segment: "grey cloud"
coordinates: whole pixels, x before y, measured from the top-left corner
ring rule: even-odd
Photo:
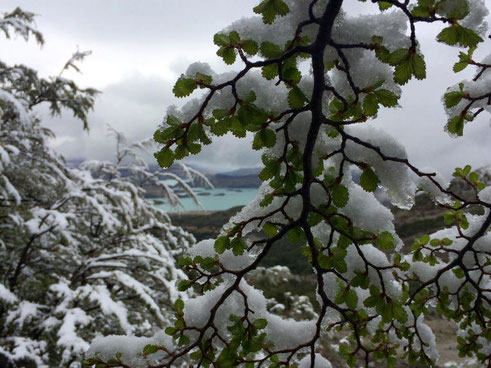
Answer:
[[[121,131],[133,140],[139,140],[151,136],[161,121],[167,105],[178,101],[171,94],[172,83],[166,80],[156,76],[149,77],[136,74],[119,82],[106,87],[96,102],[94,111],[89,115],[89,122],[90,130],[89,134],[82,132],[80,123],[65,113],[61,118],[47,118],[47,124],[55,133],[57,137],[54,143],[55,147],[63,154],[70,158],[107,159],[114,157],[114,148],[107,137],[107,124]]]
[[[196,39],[208,42],[211,35],[230,23],[231,19],[252,13],[252,7],[258,2],[254,0],[243,0],[239,1],[221,0],[206,1],[200,0],[148,0],[144,1],[124,0],[88,0],[78,1],[56,0],[45,1],[33,0],[5,0],[2,6],[6,11],[18,6],[41,15],[37,19],[40,26],[48,26],[77,40],[81,41],[97,39],[101,42],[113,43],[117,42],[128,43],[159,45],[164,48],[168,45],[186,47],[186,39]]]
[[[203,147],[202,151],[197,155],[191,157],[184,162],[195,163],[211,171],[226,171],[244,167],[257,167],[262,165],[260,152],[252,150],[252,135],[248,135],[245,139],[239,139],[229,134],[222,137],[216,137],[211,145]]]
[[[105,124],[109,123],[136,140],[151,135],[162,119],[167,105],[183,102],[174,98],[171,93],[174,81],[161,76],[172,74],[176,77],[185,71],[189,63],[199,60],[209,62],[217,72],[229,69],[214,56],[216,49],[212,42],[212,35],[239,17],[250,13],[257,0],[185,0],[152,0],[141,2],[126,0],[90,0],[78,1],[56,0],[45,1],[33,0],[4,0],[1,11],[19,6],[39,14],[38,27],[46,34],[49,57],[42,61],[51,65],[55,59],[49,37],[56,39],[54,48],[79,45],[82,49],[91,48],[95,54],[82,66],[84,77],[114,75],[111,80],[120,80],[105,87],[107,80],[95,85],[104,91],[90,117],[91,131],[89,135],[81,131],[81,124],[68,116],[61,119],[49,119],[49,124],[57,134],[56,148],[70,158],[77,157],[106,159],[114,157],[114,148],[106,136]],[[388,130],[406,147],[411,160],[419,166],[432,166],[447,174],[455,167],[469,163],[476,167],[488,164],[491,154],[489,143],[485,138],[489,136],[489,114],[466,126],[464,137],[451,139],[443,130],[446,121],[441,98],[447,87],[463,79],[473,77],[468,71],[455,75],[450,68],[457,59],[458,49],[434,43],[435,37],[441,26],[420,25],[418,34],[428,67],[428,81],[411,81],[404,89],[401,104],[403,108],[381,112],[373,124]],[[211,167],[255,166],[260,162],[258,153],[251,150],[250,142],[223,136],[192,159]],[[365,4],[349,2],[348,13],[364,10]],[[63,50],[62,62],[74,49]],[[136,69],[141,74],[130,74]],[[19,40],[9,45],[23,42]],[[64,43],[56,44],[61,39]]]
[[[115,148],[112,138],[107,136],[106,124],[110,124],[115,129],[123,132],[131,141],[135,141],[151,137],[162,120],[167,106],[171,104],[180,104],[184,102],[174,97],[171,91],[174,83],[156,76],[148,77],[136,74],[131,77],[106,87],[97,101],[94,111],[89,117],[90,133],[82,131],[81,123],[66,114],[61,118],[45,118],[46,125],[56,133],[56,138],[53,142],[53,146],[68,159],[89,159],[112,160],[115,156]],[[218,171],[232,169],[239,167],[254,167],[260,165],[260,153],[251,150],[251,137],[239,140],[232,135],[215,139],[213,144],[205,147],[199,155],[192,156],[185,161],[195,163],[211,171]],[[147,161],[152,162],[154,157],[149,156]]]

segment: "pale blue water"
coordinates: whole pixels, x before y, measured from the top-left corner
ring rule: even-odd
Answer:
[[[205,210],[213,211],[220,210],[226,210],[232,207],[239,206],[243,206],[255,198],[258,192],[258,188],[235,188],[231,189],[225,188],[217,188],[213,189],[203,188],[195,188],[195,193],[209,193],[211,194],[206,196],[202,195],[198,195],[198,198]],[[203,210],[194,203],[191,198],[181,198],[184,208],[173,208],[166,204],[162,204],[154,205],[158,208],[168,212],[179,212]],[[159,198],[152,198],[149,200],[157,199]]]

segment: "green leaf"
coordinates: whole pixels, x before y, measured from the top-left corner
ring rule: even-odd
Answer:
[[[464,122],[464,118],[462,116],[458,115],[448,120],[446,127],[449,133],[456,134],[456,135],[461,136],[463,135]]]
[[[378,110],[378,102],[377,98],[375,94],[367,94],[364,99],[363,102],[363,108],[365,115],[369,116],[373,116],[377,114]]]
[[[411,14],[416,17],[419,17],[426,18],[430,17],[430,7],[424,6],[416,6],[416,7],[412,9]]]
[[[214,245],[214,248],[217,253],[221,254],[226,250],[230,248],[230,239],[226,236],[222,236],[218,238],[217,238]]]
[[[484,40],[473,31],[467,28],[461,26],[457,24],[454,24],[450,26],[445,28],[439,33],[437,37],[438,41],[443,42],[450,45],[459,45],[463,47],[473,47]]]
[[[97,358],[91,357],[93,358],[89,358],[83,361],[82,364],[85,365],[90,366],[96,364],[98,360]]]
[[[195,123],[190,125],[187,134],[187,140],[188,142],[192,142],[198,140],[199,136],[200,125],[199,123]]]
[[[262,181],[267,181],[265,180],[271,179],[280,174],[281,165],[279,161],[275,158],[269,158],[269,156],[263,155],[263,162],[265,165],[264,169],[260,172],[259,176]]]
[[[366,275],[362,273],[358,273],[351,281],[351,286],[356,287],[360,287],[364,289],[368,289],[370,280]]]
[[[391,92],[391,91],[384,89],[379,89],[374,92],[376,96],[379,103],[385,107],[393,107],[397,105],[398,100],[398,96]]]
[[[237,31],[233,31],[231,32],[230,32],[228,36],[229,36],[230,42],[232,45],[237,46],[240,42],[241,41],[239,33]]]
[[[346,304],[349,308],[354,309],[357,307],[358,299],[358,297],[355,291],[356,290],[350,289],[346,292],[344,299]]]
[[[443,242],[443,245],[448,246],[452,244],[453,242],[452,240],[448,238],[444,238],[442,242]]]
[[[258,132],[254,137],[252,147],[255,150],[260,150],[263,146],[264,148],[264,142],[263,144],[262,138],[260,132]]]
[[[341,248],[346,249],[352,242],[350,239],[342,234],[340,234],[337,245]]]
[[[230,129],[232,133],[235,137],[242,138],[246,137],[246,130],[237,116],[233,116],[230,121],[231,121]]]
[[[394,81],[399,84],[402,85],[406,84],[411,78],[413,74],[417,79],[424,79],[426,76],[426,66],[424,61],[421,55],[414,53],[408,52],[408,50],[403,50],[407,53],[404,57],[402,54],[403,49],[395,51],[391,56],[391,65],[396,65],[394,73]]]
[[[220,46],[226,46],[230,45],[230,39],[227,35],[218,33],[214,35],[214,41],[215,45]]]
[[[393,308],[393,314],[395,319],[402,324],[404,324],[407,322],[408,318],[407,312],[405,310],[402,305],[398,303],[394,303]]]
[[[210,270],[215,265],[215,261],[214,258],[209,257],[205,257],[200,263],[201,267],[205,270]]]
[[[241,106],[238,112],[238,118],[243,125],[246,126],[251,124],[256,125],[260,125],[265,123],[268,119],[268,115],[261,109],[251,103],[244,104],[246,105]]]
[[[301,89],[297,87],[293,87],[290,91],[288,95],[288,102],[289,106],[293,109],[298,109],[303,107],[308,100],[307,98]]]
[[[178,160],[179,160],[189,155],[189,151],[186,145],[178,145],[174,153],[175,154],[174,158]]]
[[[280,57],[283,53],[282,49],[277,45],[272,43],[273,42],[266,41],[261,44],[261,54],[265,57],[269,59],[274,59]]]
[[[411,63],[408,61],[405,62],[400,64],[395,67],[394,76],[394,81],[399,84],[402,85],[406,84],[411,78],[413,71]]]
[[[171,139],[176,138],[176,137],[179,133],[179,129],[174,127],[170,127],[164,130],[156,130],[154,133],[154,140],[158,143],[166,143]]]
[[[268,322],[266,319],[262,318],[258,319],[256,319],[253,323],[257,330],[258,329],[263,329],[267,326]]]
[[[173,327],[168,327],[165,329],[165,333],[168,335],[172,336],[176,334],[177,330]]]
[[[180,259],[179,258],[178,265],[181,266],[188,266],[192,265],[192,261],[190,257],[184,257]]]
[[[272,194],[266,194],[264,198],[260,203],[259,205],[262,207],[265,207],[271,204],[274,198]]]
[[[453,269],[452,270],[452,271],[458,279],[462,279],[466,276],[465,275],[464,273],[460,267],[458,267]]]
[[[276,142],[276,135],[274,131],[270,129],[267,128],[260,131],[261,137],[261,139],[265,147],[270,148],[274,146]]]
[[[143,348],[143,354],[146,355],[153,354],[157,352],[158,350],[157,346],[149,344]]]
[[[183,76],[180,77],[176,83],[173,88],[173,92],[176,97],[180,98],[188,96],[197,88],[197,84],[195,80],[191,78],[187,78]]]
[[[317,225],[322,222],[323,218],[322,216],[316,213],[312,213],[312,211],[309,215],[308,220],[309,225],[312,227],[316,226]]]
[[[394,249],[395,245],[395,240],[391,233],[387,232],[383,232],[377,236],[376,243],[377,247],[381,249],[388,250]]]
[[[275,236],[278,232],[278,231],[277,227],[269,222],[266,222],[263,227],[264,232],[269,236],[271,237]]]
[[[221,57],[227,65],[231,65],[235,62],[236,58],[236,53],[235,48],[231,47],[221,47],[217,52],[216,54]]]
[[[448,108],[452,107],[456,105],[460,102],[463,97],[463,94],[459,91],[453,91],[451,92],[445,93],[444,98],[446,107]]]
[[[333,202],[335,206],[339,208],[343,208],[347,203],[349,198],[349,193],[347,188],[343,185],[339,184],[340,185],[336,185],[331,188],[331,197]]]
[[[213,80],[211,76],[197,72],[195,75],[195,79],[196,83],[197,83],[211,84]]]
[[[162,168],[167,168],[171,166],[173,164],[175,156],[174,152],[168,147],[164,147],[164,148],[154,154],[155,157]]]
[[[181,291],[186,291],[191,285],[191,281],[187,280],[183,280],[179,282],[178,286],[178,290]]]
[[[254,12],[262,15],[263,22],[266,24],[272,24],[277,16],[282,16],[286,15],[289,11],[287,4],[282,0],[263,0],[260,4],[253,8]]]
[[[378,303],[381,297],[372,295],[372,296],[366,298],[363,303],[365,307],[370,308],[375,307]]]
[[[453,67],[453,71],[456,73],[461,71],[463,70],[469,65],[468,62],[456,62]]]
[[[298,243],[304,240],[304,233],[302,229],[299,227],[294,227],[296,228],[291,229],[287,232],[287,236],[288,240],[292,243]]]
[[[428,244],[430,241],[430,236],[427,234],[424,235],[420,237],[415,239],[415,241],[417,244],[424,245]]]
[[[242,43],[242,49],[248,54],[252,56],[258,53],[259,48],[258,44],[255,41],[251,40],[244,40]]]
[[[229,116],[230,115],[230,111],[226,109],[214,109],[212,113],[216,120],[217,119],[222,119]]]
[[[479,177],[477,173],[475,172],[471,172],[469,175],[469,180],[474,183],[478,182],[479,181]]]
[[[243,239],[242,237],[236,237],[231,241],[230,245],[232,248],[233,253],[235,256],[242,255],[247,247],[247,245]]]
[[[274,64],[267,65],[262,68],[262,75],[265,79],[270,80],[271,80],[278,76],[279,71],[278,70],[278,66],[275,62]]]
[[[392,4],[384,1],[380,1],[378,2],[379,8],[382,11],[384,11],[390,8],[391,6],[392,8]]]
[[[188,355],[191,359],[196,361],[201,359],[202,358],[202,354],[200,350],[197,350],[192,353]]]
[[[388,61],[390,65],[395,66],[396,66],[404,62],[409,57],[409,53],[408,49],[398,49],[391,53],[389,58]]]
[[[437,14],[441,15],[447,18],[453,19],[460,20],[466,17],[469,12],[469,8],[466,0],[441,0],[436,4],[436,8]]]
[[[372,192],[376,190],[378,186],[379,182],[379,180],[377,176],[371,168],[369,168],[364,170],[360,177],[360,183],[363,189],[368,192]]]
[[[385,63],[389,63],[391,54],[389,50],[385,47],[384,46],[380,46],[375,50],[375,54],[378,59],[382,62]]]
[[[440,242],[440,240],[438,239],[433,239],[430,241],[430,245],[434,247],[437,247],[441,245]]]
[[[230,127],[230,120],[224,119],[216,122],[210,129],[212,133],[218,136],[221,136],[225,135],[228,131]]]
[[[424,60],[422,56],[418,54],[412,54],[410,58],[414,72],[413,73],[416,78],[416,79],[421,80],[426,78],[426,65]]]
[[[182,312],[184,308],[184,303],[182,299],[177,299],[174,305],[175,308],[177,312]]]
[[[295,67],[291,67],[284,70],[283,69],[282,75],[283,79],[290,82],[291,83],[295,84],[295,85],[299,83],[302,77],[302,75],[300,71]]]
[[[188,336],[183,335],[179,338],[178,345],[179,346],[181,346],[189,344],[190,340]]]

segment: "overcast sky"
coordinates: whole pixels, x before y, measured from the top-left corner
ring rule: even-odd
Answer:
[[[81,124],[67,115],[62,118],[45,118],[46,124],[58,135],[53,145],[69,159],[80,158],[112,159],[114,155],[112,143],[106,136],[106,124],[110,124],[132,139],[141,139],[151,135],[161,121],[167,106],[182,102],[172,96],[171,88],[176,80],[193,61],[206,61],[218,72],[226,69],[215,53],[216,49],[212,42],[213,35],[240,17],[253,15],[252,8],[258,0],[72,0],[3,0],[1,11],[11,11],[17,6],[40,15],[36,19],[37,27],[45,36],[46,44],[42,49],[33,42],[26,43],[21,39],[0,42],[1,59],[9,63],[24,63],[38,70],[42,76],[58,74],[62,66],[75,50],[92,50],[93,54],[81,65],[82,75],[71,72],[66,77],[74,78],[80,85],[98,88],[102,92],[90,117],[90,134],[83,132]],[[491,164],[490,115],[484,116],[465,127],[464,137],[456,139],[449,137],[443,130],[446,119],[441,102],[441,97],[447,87],[465,78],[473,77],[468,72],[455,75],[450,68],[457,59],[458,49],[434,43],[438,27],[423,25],[419,34],[428,67],[426,81],[411,81],[404,89],[400,103],[402,108],[382,111],[374,124],[385,128],[406,146],[410,159],[420,167],[431,166],[448,175],[454,167],[469,163],[475,167]],[[220,171],[241,167],[260,166],[259,154],[251,149],[248,141],[224,137],[192,159],[209,168]],[[361,6],[357,0],[346,0],[347,5],[352,8]],[[489,39],[483,49],[490,50]]]

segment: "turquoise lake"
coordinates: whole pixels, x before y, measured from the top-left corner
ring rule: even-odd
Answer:
[[[184,207],[174,208],[166,204],[157,204],[154,206],[167,212],[180,212],[206,210],[211,211],[226,210],[232,207],[238,206],[242,206],[254,199],[258,192],[258,188],[216,188],[212,189],[204,188],[194,188],[200,202],[203,208],[198,207],[191,198],[180,198]],[[157,200],[160,198],[150,198],[150,200]]]

